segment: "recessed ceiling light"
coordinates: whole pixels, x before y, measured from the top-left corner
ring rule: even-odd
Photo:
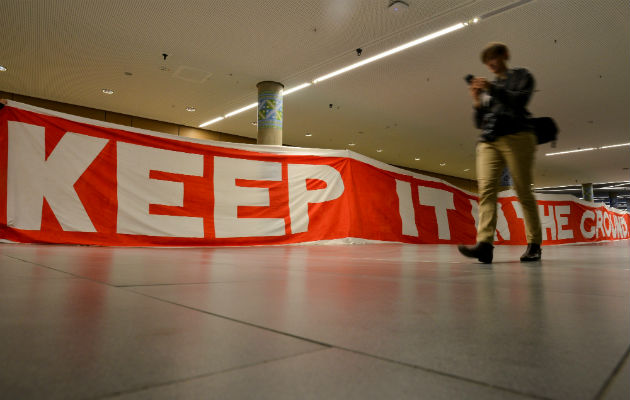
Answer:
[[[187,106],[186,109],[186,111],[191,112],[195,112],[196,110],[196,108],[191,106]]]
[[[383,151],[383,149],[377,149],[376,151],[379,153]]]
[[[415,157],[414,159],[415,161],[419,161],[420,159],[420,157]]]
[[[351,146],[355,146],[357,144],[353,143],[350,143],[347,145]]]
[[[446,164],[447,163],[444,162],[440,163],[440,166],[445,166]]]
[[[110,89],[102,89],[102,91],[105,95],[106,94],[110,95],[114,93],[114,91]]]
[[[310,137],[313,135],[310,133],[306,133],[305,135],[306,137]]]
[[[7,71],[7,68],[1,65],[0,66],[0,72],[4,72]]]
[[[252,124],[250,125],[257,126],[257,121],[253,121],[249,123]]]
[[[389,11],[393,14],[400,14],[407,10],[409,6],[406,2],[399,0],[393,0],[388,7]]]
[[[466,172],[470,171],[470,168],[466,168],[465,170],[464,168],[464,172]]]

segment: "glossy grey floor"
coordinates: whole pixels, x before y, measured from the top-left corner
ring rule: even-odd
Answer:
[[[544,247],[544,261],[525,265],[517,261],[523,247],[497,247],[493,265],[483,265],[460,257],[454,246],[386,244],[277,246],[267,247],[182,249],[119,248],[2,244],[0,250],[0,391],[6,399],[210,399],[630,399],[630,241],[600,244]]]

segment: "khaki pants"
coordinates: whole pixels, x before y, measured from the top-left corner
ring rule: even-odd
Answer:
[[[530,132],[521,132],[516,134],[502,136],[493,142],[481,142],[477,144],[476,166],[479,195],[479,223],[477,231],[477,242],[484,242],[493,243],[497,220],[497,196],[500,177],[504,168],[507,165],[523,210],[526,232],[527,242],[539,244],[542,242],[542,233],[537,204],[531,186],[534,157],[537,141],[535,135]]]

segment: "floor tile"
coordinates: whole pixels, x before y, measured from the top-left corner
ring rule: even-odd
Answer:
[[[286,269],[276,270],[277,260],[285,256],[276,249],[272,254],[264,254],[265,249],[241,249],[235,253],[234,248],[180,249],[159,248],[155,249],[139,248],[119,248],[72,246],[35,245],[10,245],[0,247],[0,253],[9,256],[89,279],[118,286],[187,283],[222,282],[283,279],[288,275]],[[253,250],[257,252],[249,256],[247,252]]]
[[[602,388],[630,344],[630,241],[591,245],[544,247],[542,263],[522,264],[517,261],[523,246],[498,246],[494,264],[483,265],[460,256],[454,246],[387,244],[331,246],[313,245],[228,248],[164,249],[0,244],[0,357],[12,366],[0,372],[0,386],[20,398],[83,398],[146,389],[159,394],[172,384],[191,394],[208,383],[233,397],[250,392],[245,382],[241,388],[229,388],[231,384],[265,377],[265,365],[278,365],[266,389],[281,396],[294,394],[281,384],[281,376],[303,357],[335,372],[336,353],[348,349],[353,356],[402,367],[397,369],[368,366],[383,374],[368,374],[370,393],[388,389],[389,380],[410,379],[412,391],[419,385],[432,387],[431,377],[410,378],[407,369],[459,377],[458,383],[472,381],[519,393],[557,399],[591,399]],[[344,376],[309,374],[296,377],[306,388],[312,382],[329,382],[333,390]],[[628,389],[617,377],[605,392],[609,399],[622,395]],[[465,387],[463,398],[487,398],[487,394]],[[348,367],[360,371],[358,378],[365,372],[362,361]],[[310,394],[328,394],[326,385]],[[350,385],[356,393],[365,394],[357,387]]]
[[[626,356],[625,360],[620,370],[616,373],[611,382],[609,387],[605,390],[603,398],[605,400],[626,400],[630,399],[630,357]]]
[[[337,346],[408,363],[528,393],[557,398],[592,398],[629,344],[630,339],[628,297],[583,295],[545,291],[537,273],[533,274],[528,285],[506,288],[496,286],[492,275],[473,283],[358,278],[347,276],[311,276],[307,274],[282,281],[254,282],[183,286],[141,287],[133,290],[170,301]]]
[[[31,280],[54,279],[72,279],[74,276],[48,268],[40,266],[13,258],[0,255],[0,284],[15,280]]]
[[[158,387],[114,397],[109,400],[153,400],[182,398],[191,399],[257,399],[261,400],[306,399],[414,399],[451,400],[476,398],[489,400],[530,399],[532,398],[457,379],[335,349],[330,349],[236,370],[175,384]]]
[[[0,282],[0,358],[3,362],[0,383],[3,399],[60,399],[91,398],[105,394],[136,389],[258,363],[312,351],[323,347],[318,345],[151,299],[119,289],[81,279]]]

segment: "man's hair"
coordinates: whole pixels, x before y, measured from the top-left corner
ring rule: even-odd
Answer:
[[[487,44],[481,53],[481,59],[482,63],[486,64],[489,60],[504,56],[506,60],[509,59],[508,47],[504,44],[499,42],[492,42]]]

